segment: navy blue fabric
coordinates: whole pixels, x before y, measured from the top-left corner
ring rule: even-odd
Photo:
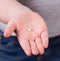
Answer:
[[[38,60],[39,61],[60,61],[60,36],[55,36],[57,37],[53,37],[49,39],[49,47],[45,50],[45,54],[41,56],[42,55],[39,55]]]
[[[0,61],[36,61],[36,56],[32,55],[33,56],[26,56],[26,55],[19,44],[16,36],[12,36],[8,38],[4,38],[3,33],[0,29]],[[2,36],[1,34],[2,32]]]
[[[27,55],[26,57],[26,55],[19,44],[16,36],[12,36],[8,38],[4,38],[3,33],[4,32],[0,31],[0,61],[60,61],[60,36],[57,36],[49,39],[49,45],[48,49],[45,49],[45,54],[43,55],[39,55],[35,56],[33,55],[28,57]]]

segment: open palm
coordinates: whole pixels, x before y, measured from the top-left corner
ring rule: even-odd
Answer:
[[[4,33],[4,36],[7,37],[8,37],[15,31],[16,34],[19,42],[21,46],[27,55],[31,55],[32,54],[36,55],[39,54],[43,54],[44,52],[44,48],[47,48],[48,46],[48,34],[47,27],[44,21],[40,15],[34,12],[30,12],[27,14],[28,13],[21,14],[21,13],[15,17],[15,18],[10,21],[9,22]]]

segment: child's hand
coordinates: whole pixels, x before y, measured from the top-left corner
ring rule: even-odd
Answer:
[[[12,13],[10,16],[11,16],[10,20],[11,19],[8,23],[4,33],[4,36],[7,37],[11,36],[11,34],[15,31],[16,34],[20,44],[23,49],[28,56],[32,54],[36,55],[39,54],[43,54],[44,52],[44,48],[47,48],[48,46],[48,34],[47,27],[44,21],[40,15],[32,11],[26,7],[22,6],[20,9],[20,6],[18,11],[16,7],[16,10],[13,12]],[[12,9],[11,11],[13,11]]]

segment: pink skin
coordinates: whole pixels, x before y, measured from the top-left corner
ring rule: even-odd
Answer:
[[[9,14],[8,15],[6,14],[10,21],[6,21],[5,23],[8,23],[4,33],[4,36],[7,37],[11,36],[12,33],[15,32],[19,42],[21,46],[27,55],[30,56],[32,54],[36,55],[41,54],[45,53],[44,52],[44,49],[48,47],[48,32],[46,24],[44,21],[44,19],[38,14],[34,12],[28,8],[17,2],[15,2],[13,6],[9,11]],[[29,28],[33,29],[31,30],[33,31],[29,31]]]

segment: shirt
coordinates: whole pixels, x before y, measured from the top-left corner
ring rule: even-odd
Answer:
[[[47,24],[49,37],[53,37],[59,35],[60,35],[60,25],[59,27],[60,23],[60,0],[19,0],[19,2],[28,7],[32,10],[38,13],[42,16],[46,23]],[[5,29],[5,25],[2,25],[1,23],[0,27],[3,31]],[[2,26],[3,26],[3,27],[2,28]]]
[[[21,3],[27,6],[34,11],[38,13],[42,16],[46,23],[48,27],[48,29],[49,37],[53,37],[59,35],[60,35],[60,0],[20,0]]]

